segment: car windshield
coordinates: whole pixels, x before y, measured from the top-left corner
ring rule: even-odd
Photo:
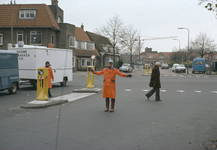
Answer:
[[[204,65],[204,62],[202,61],[195,61],[195,65]]]
[[[183,65],[178,65],[181,67],[186,67]]]
[[[121,66],[125,66],[128,67],[130,65],[128,64],[124,64]]]
[[[167,64],[162,64],[162,66],[167,66]]]

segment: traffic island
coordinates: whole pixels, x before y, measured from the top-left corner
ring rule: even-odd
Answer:
[[[55,100],[41,101],[33,100],[35,101],[30,102],[26,104],[22,104],[20,107],[24,109],[36,109],[45,108],[58,105],[63,104],[68,102],[68,100]]]
[[[102,88],[82,88],[80,89],[74,89],[73,92],[76,93],[98,93],[102,91]]]

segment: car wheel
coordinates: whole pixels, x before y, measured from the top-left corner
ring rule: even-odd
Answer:
[[[196,72],[192,71],[193,74]]]
[[[11,88],[8,89],[9,93],[11,94],[15,94],[17,91],[18,87],[17,83],[12,83]]]

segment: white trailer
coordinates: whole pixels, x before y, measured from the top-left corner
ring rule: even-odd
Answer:
[[[54,81],[51,83],[59,83],[63,86],[67,85],[67,81],[72,81],[73,79],[73,74],[72,59],[73,55],[72,50],[68,49],[49,48],[40,46],[35,46],[25,45],[22,47],[18,47],[17,45],[14,47],[8,47],[8,50],[12,50],[17,51],[18,55],[19,70],[20,84],[30,84],[34,86],[35,88],[37,85],[37,68],[42,68],[45,66],[45,62],[48,61],[50,62],[53,71],[54,77]]]

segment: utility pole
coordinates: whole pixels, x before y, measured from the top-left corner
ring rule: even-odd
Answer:
[[[11,42],[13,48],[13,5],[12,0],[11,1]]]
[[[141,39],[140,41],[140,35],[139,38],[139,62],[140,60],[140,56],[141,48],[140,44],[142,43],[140,43]]]

